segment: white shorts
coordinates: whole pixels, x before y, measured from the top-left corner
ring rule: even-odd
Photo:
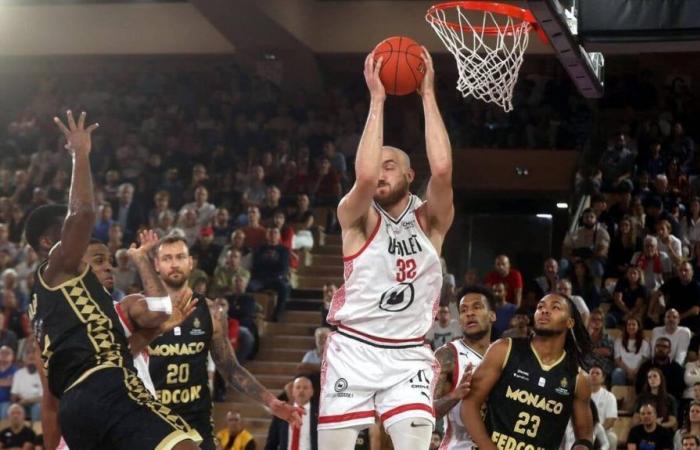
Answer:
[[[318,422],[318,429],[332,429],[362,426],[375,423],[375,416],[379,417],[385,428],[400,420],[408,418],[426,418],[434,424],[433,393],[439,375],[440,367],[431,350],[425,346],[414,344],[407,348],[380,347],[368,340],[361,341],[335,331],[328,338],[321,370],[320,412]]]

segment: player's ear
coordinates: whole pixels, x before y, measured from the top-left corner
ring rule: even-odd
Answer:
[[[496,313],[494,311],[490,311],[489,314],[489,319],[491,323],[495,323],[496,319]]]
[[[567,321],[567,325],[569,329],[572,329],[574,327],[575,323],[574,319],[573,318],[569,318]]]
[[[409,183],[413,181],[415,177],[415,171],[411,168],[410,167],[407,171],[407,180]]]

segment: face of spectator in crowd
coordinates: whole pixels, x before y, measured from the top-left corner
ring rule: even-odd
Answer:
[[[16,187],[17,186],[23,186],[29,182],[29,178],[28,173],[24,170],[17,170],[15,173],[14,179]]]
[[[8,410],[8,417],[10,426],[14,428],[20,428],[24,426],[25,418],[25,412],[23,407],[18,404],[12,404]]]
[[[309,209],[310,204],[310,200],[307,194],[301,194],[297,196],[297,206],[300,211],[305,211]]]
[[[193,167],[192,172],[192,178],[194,182],[198,182],[206,179],[207,177],[207,173],[206,169],[203,165],[199,164],[198,164]]]
[[[191,228],[197,226],[197,216],[196,212],[192,209],[188,209],[183,212],[183,226],[187,228]]]
[[[30,245],[26,245],[25,248],[25,255],[26,261],[28,265],[32,264],[38,260],[38,256],[34,250]]]
[[[675,123],[673,129],[673,135],[676,136],[682,136],[684,133],[683,127],[681,123]]]
[[[323,327],[315,330],[315,343],[317,351],[322,354],[324,353],[326,343],[331,331],[327,328]]]
[[[193,260],[190,255],[186,243],[180,240],[170,243],[164,243],[159,246],[155,263],[156,270],[165,284],[174,289],[180,289],[187,281],[190,274],[193,269]]]
[[[205,204],[207,202],[208,198],[208,192],[206,188],[202,186],[200,186],[195,189],[195,200],[196,204],[201,205]]]
[[[129,264],[129,260],[128,255],[126,249],[120,249],[115,253],[115,258],[118,269],[125,270],[128,268]]]
[[[656,239],[655,239],[648,237],[644,239],[644,254],[648,257],[653,257],[657,255],[658,253],[658,245]]]
[[[8,226],[5,224],[0,224],[0,242],[4,243],[8,241],[9,237],[9,233]]]
[[[175,168],[171,168],[166,171],[166,180],[172,183],[176,182],[179,174],[177,169]]]
[[[569,296],[571,296],[572,291],[572,287],[570,282],[569,281],[564,279],[565,280],[559,280],[556,285],[556,291],[561,294]]]
[[[113,212],[110,204],[103,204],[99,206],[99,211],[100,219],[104,221],[108,221],[112,219],[113,215]]]
[[[662,338],[658,338],[655,344],[654,353],[654,358],[659,361],[667,360],[669,357],[671,349],[671,345],[669,341]]]
[[[134,191],[134,187],[130,184],[122,184],[118,190],[118,197],[122,205],[127,205],[131,203],[133,199]]]
[[[155,195],[154,200],[155,205],[157,210],[162,211],[166,210],[168,208],[169,204],[169,195],[165,192],[160,192]]]
[[[500,276],[505,277],[510,273],[510,267],[511,269],[509,258],[505,255],[499,255],[495,260],[494,266],[495,270]]]
[[[386,209],[390,208],[408,195],[410,183],[413,181],[414,173],[410,166],[410,162],[407,155],[398,149],[391,147],[383,147],[381,156],[382,160],[382,164],[376,191],[374,197],[375,201]]]
[[[240,413],[228,411],[226,418],[227,424],[230,436],[235,436],[239,434],[243,430],[243,426],[242,419]]]
[[[655,423],[657,418],[657,414],[655,409],[653,405],[649,404],[641,405],[639,412],[641,423],[646,427],[651,427]]]
[[[619,230],[622,235],[625,235],[631,232],[632,228],[631,220],[627,219],[622,219],[619,223]]]
[[[281,235],[280,234],[280,230],[277,228],[268,228],[266,233],[266,237],[268,245],[275,246],[280,244]]]
[[[431,440],[429,450],[438,450],[441,443],[441,438],[439,433],[435,432],[433,432],[431,438]]]
[[[635,319],[628,319],[625,326],[628,336],[633,337],[634,337],[639,329],[639,322]]]
[[[589,210],[583,214],[583,226],[588,229],[592,229],[595,225],[597,220],[596,215],[593,211]]]
[[[259,165],[256,165],[251,168],[251,181],[259,183],[263,183],[265,175],[263,167]]]
[[[281,193],[279,189],[275,186],[271,186],[266,189],[266,202],[272,205],[278,205],[281,197]]]
[[[14,351],[10,347],[6,346],[2,346],[0,349],[0,366],[5,367],[5,368],[13,364],[14,360]]]
[[[650,388],[655,390],[659,388],[661,384],[661,376],[659,371],[655,369],[651,369],[648,373],[647,376],[647,384],[648,384]]]
[[[227,263],[230,268],[235,270],[240,268],[242,256],[240,251],[236,249],[230,249],[227,254]]]
[[[1,268],[7,267],[10,262],[11,258],[11,256],[7,251],[3,250],[4,251],[0,251],[0,267],[3,267]]]
[[[459,309],[459,320],[464,336],[473,340],[478,340],[491,333],[491,327],[496,318],[495,312],[491,310],[488,300],[483,294],[477,293],[468,293],[460,300]]]
[[[692,403],[689,408],[688,413],[689,422],[692,424],[700,424],[700,405],[698,404]]]
[[[12,269],[7,269],[3,272],[2,277],[3,281],[3,285],[5,289],[10,290],[15,289],[17,284],[17,272]]]
[[[564,298],[559,295],[553,294],[546,295],[538,302],[534,316],[534,329],[537,334],[542,335],[554,335],[561,334],[573,327],[574,323],[571,313],[569,302]]]
[[[664,240],[670,236],[670,230],[671,232],[670,225],[667,221],[662,221],[657,224],[656,228],[657,236],[659,239]]]
[[[683,262],[679,268],[679,277],[682,283],[685,285],[691,282],[694,274],[693,269],[691,264],[687,262]]]
[[[325,141],[323,145],[323,154],[328,158],[330,158],[334,156],[336,152],[336,148],[334,142],[332,141]]]
[[[451,316],[450,315],[450,310],[451,309],[446,306],[442,306],[438,308],[437,318],[438,322],[441,326],[446,327],[448,323],[450,323]]]
[[[241,230],[235,230],[231,235],[230,241],[233,248],[241,249],[244,247],[245,239],[245,233]]]
[[[621,134],[616,137],[615,142],[615,149],[620,150],[624,149],[626,146],[626,139],[624,134]]]
[[[264,167],[270,167],[272,166],[274,161],[272,153],[270,151],[266,151],[262,153],[261,158],[261,165]]]
[[[208,295],[207,294],[208,287],[208,283],[206,279],[205,278],[201,278],[196,281],[192,287],[192,291],[197,294],[204,296]]]
[[[242,294],[246,291],[248,279],[239,275],[235,275],[233,279],[233,285],[234,289],[233,290],[235,294]]]
[[[698,437],[693,435],[689,436],[687,436],[682,438],[682,450],[696,450],[699,448],[698,445]]]
[[[557,261],[552,258],[548,258],[544,263],[544,273],[546,277],[552,278],[556,277],[558,273],[558,265]]]
[[[170,230],[174,223],[174,215],[168,211],[162,211],[158,216],[158,226],[163,230]]]
[[[225,208],[219,208],[216,210],[215,217],[215,221],[217,226],[223,228],[227,227],[228,226],[229,218],[229,213],[227,209]]]
[[[248,218],[249,226],[257,226],[259,225],[260,217],[260,211],[258,207],[256,206],[249,206],[247,214]]]
[[[598,311],[592,312],[589,317],[588,328],[589,334],[595,334],[601,331],[603,328],[604,321],[602,313]]]
[[[119,173],[114,170],[110,170],[106,172],[105,176],[105,180],[108,185],[112,185],[116,184],[119,180]]]
[[[310,400],[313,395],[313,387],[311,382],[308,378],[304,377],[299,377],[294,380],[292,391],[292,397],[295,403],[301,406],[306,405]]]
[[[596,366],[589,369],[589,382],[592,388],[595,388],[596,390],[603,385],[604,381],[604,375],[602,369]]]
[[[510,324],[511,328],[521,329],[525,329],[528,327],[529,323],[529,318],[526,314],[518,313],[519,314],[515,314],[511,320]]]
[[[273,223],[275,227],[281,229],[284,227],[286,220],[285,216],[283,212],[278,212],[274,214],[273,219]]]
[[[665,325],[668,330],[675,330],[679,325],[679,314],[677,310],[672,308],[665,313],[664,320]]]
[[[500,304],[506,302],[507,292],[505,284],[501,283],[495,283],[492,287],[492,291],[494,295],[496,298],[496,302]]]
[[[91,269],[98,279],[101,284],[110,292],[114,289],[114,283],[113,272],[114,268],[111,261],[111,256],[108,247],[101,243],[91,243],[88,247],[82,261],[89,265]],[[125,253],[122,258],[126,257],[127,263],[128,265],[128,257]]]

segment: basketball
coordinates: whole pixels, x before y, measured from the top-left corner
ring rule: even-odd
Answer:
[[[400,96],[410,94],[416,91],[420,86],[425,73],[425,66],[422,57],[422,48],[417,42],[410,38],[403,36],[396,36],[385,39],[374,48],[374,59],[384,58],[380,72],[380,78],[386,90],[387,94]]]

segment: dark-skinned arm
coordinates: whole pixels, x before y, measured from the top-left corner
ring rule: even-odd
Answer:
[[[582,372],[578,373],[573,403],[572,420],[573,427],[576,440],[583,439],[593,442],[593,423],[592,414],[590,406],[590,399],[591,393],[587,375]],[[586,446],[582,445],[574,445],[571,450],[588,450]]]
[[[473,440],[481,450],[498,450],[489,435],[481,416],[481,408],[501,376],[511,344],[510,339],[500,339],[490,346],[482,361],[473,374],[470,392],[461,404],[461,418]]]
[[[58,418],[58,414],[59,400],[50,392],[46,375],[44,371],[43,364],[39,363],[36,368],[39,374],[43,390],[41,405],[41,420],[44,446],[43,448],[47,450],[54,450],[59,445],[61,437],[61,430]]]
[[[96,215],[94,200],[92,177],[89,156],[91,149],[91,134],[99,125],[95,124],[85,128],[85,112],[81,113],[77,125],[72,114],[69,110],[67,116],[68,126],[64,125],[57,116],[53,119],[66,138],[67,142],[65,146],[72,156],[72,171],[67,214],[62,227],[60,241],[50,252],[47,265],[42,275],[45,281],[51,286],[55,286],[81,273],[85,266],[82,259],[91,238]]]
[[[459,385],[455,386],[456,380],[453,380],[455,366],[459,362],[455,360],[456,354],[448,344],[439,348],[435,353],[435,355],[441,366],[440,377],[439,375],[433,406],[436,419],[443,417],[467,395],[469,391],[472,372],[470,364],[459,383]]]

